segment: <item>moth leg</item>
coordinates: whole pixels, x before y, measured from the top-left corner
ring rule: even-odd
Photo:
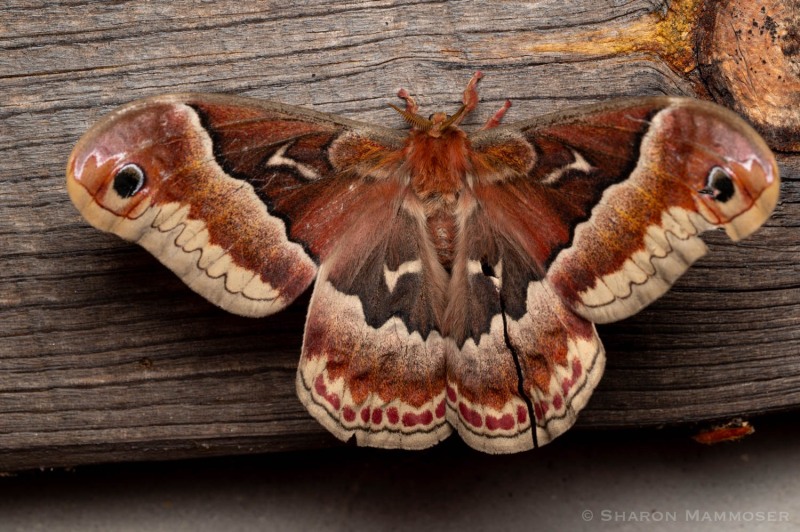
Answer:
[[[416,102],[406,89],[402,88],[398,91],[397,96],[402,99],[406,101],[406,113],[413,115],[418,114],[419,108],[418,104]]]
[[[496,112],[480,129],[483,130],[495,128],[499,125],[507,111],[511,106],[511,100],[506,100],[502,106]]]

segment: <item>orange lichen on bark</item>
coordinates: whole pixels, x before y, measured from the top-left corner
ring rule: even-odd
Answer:
[[[632,21],[626,21],[597,29],[566,34],[534,36],[526,36],[524,42],[518,41],[519,37],[515,37],[516,43],[501,42],[500,46],[511,44],[514,48],[531,54],[558,53],[580,54],[590,56],[603,56],[628,54],[637,52],[653,54],[660,57],[678,72],[688,73],[697,66],[694,51],[696,39],[696,31],[704,4],[703,0],[675,0],[671,4],[666,13],[650,13]],[[498,41],[493,37],[494,42],[491,48],[497,48]]]
[[[666,11],[652,12],[636,18],[599,24],[588,29],[584,26],[546,31],[542,30],[502,37],[492,36],[481,43],[483,59],[488,60],[520,54],[542,58],[550,55],[555,62],[562,62],[565,56],[588,58],[623,56],[639,53],[656,57],[694,84],[698,97],[714,99],[741,114],[753,124],[774,150],[800,151],[800,13],[797,0],[673,0]]]

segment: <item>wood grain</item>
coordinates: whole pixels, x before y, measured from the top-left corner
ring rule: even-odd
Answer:
[[[401,85],[411,90],[427,111],[456,108],[464,82],[476,68],[488,74],[481,87],[482,104],[469,123],[482,123],[506,97],[514,102],[508,121],[613,96],[656,94],[705,95],[695,68],[687,71],[665,54],[639,46],[586,47],[587,35],[619,35],[620,44],[635,42],[623,29],[657,24],[683,4],[658,1],[598,2],[549,0],[530,3],[383,1],[351,3],[305,2],[292,8],[277,2],[240,1],[101,2],[12,0],[0,10],[0,252],[0,470],[122,460],[162,459],[333,446],[336,442],[308,416],[293,392],[307,297],[279,315],[258,321],[230,316],[203,301],[141,249],[89,228],[70,204],[64,188],[64,166],[71,147],[90,124],[117,105],[148,95],[186,90],[229,93],[271,99],[403,128],[403,124],[386,106]],[[800,156],[786,153],[779,158],[784,181],[781,204],[765,228],[737,246],[718,233],[707,238],[713,252],[693,268],[668,295],[631,320],[600,328],[609,358],[607,373],[579,422],[579,427],[655,426],[798,408],[800,397]]]

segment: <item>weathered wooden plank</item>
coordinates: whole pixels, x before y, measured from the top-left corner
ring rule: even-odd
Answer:
[[[734,0],[722,0],[708,10],[705,27],[701,34],[699,65],[707,86],[716,99],[745,116],[761,132],[774,148],[789,151],[800,151],[800,78],[796,75],[798,56],[800,52],[800,15],[797,11],[797,3],[785,0],[766,0],[759,2],[742,2]]]
[[[653,27],[684,3],[690,13],[697,2],[674,2],[670,13],[661,1],[563,3],[555,0],[531,3],[429,2],[306,3],[294,6],[261,2],[42,2],[15,0],[0,10],[0,293],[0,468],[8,469],[113,460],[156,459],[316,447],[335,443],[307,414],[294,395],[294,376],[301,338],[306,299],[275,317],[255,321],[228,315],[195,296],[143,250],[88,228],[68,201],[62,181],[67,154],[83,130],[114,106],[145,95],[188,90],[227,92],[272,99],[403,127],[386,105],[401,84],[416,93],[426,109],[453,108],[470,73],[480,67],[488,74],[481,87],[483,104],[471,123],[483,122],[506,97],[514,100],[510,120],[611,96],[642,94],[703,94],[695,72],[677,68],[669,45],[643,46]],[[709,237],[712,253],[692,269],[667,296],[636,317],[601,329],[609,357],[607,374],[578,424],[585,427],[656,425],[796,408],[800,397],[800,156],[780,156],[784,179],[781,205],[763,230],[737,246],[719,234]],[[623,36],[586,47],[586,37],[617,33]]]

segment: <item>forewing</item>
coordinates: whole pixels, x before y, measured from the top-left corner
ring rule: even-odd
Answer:
[[[761,138],[740,118],[719,106],[691,99],[669,98],[647,98],[591,107],[473,136],[480,176],[474,189],[493,226],[523,246],[554,291],[572,308],[591,321],[599,323],[619,320],[635,313],[661,295],[707,249],[697,234],[710,228],[722,227],[736,240],[750,234],[766,220],[776,205],[780,183],[775,159]]]
[[[368,186],[366,175],[380,175],[380,161],[399,139],[390,132],[298,108],[241,98],[212,95],[182,94],[155,97],[124,106],[93,127],[78,143],[68,162],[68,188],[71,198],[87,220],[95,226],[141,244],[201,295],[229,311],[248,316],[268,315],[286,306],[312,283],[319,264],[352,220],[353,209],[362,203]],[[119,177],[124,167],[141,169],[142,181],[135,185]]]

